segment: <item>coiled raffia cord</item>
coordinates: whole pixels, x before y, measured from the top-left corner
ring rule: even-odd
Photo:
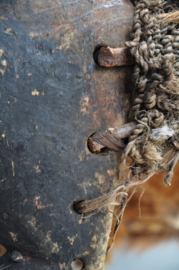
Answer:
[[[170,185],[173,173],[173,169],[179,157],[179,27],[179,12],[175,10],[175,6],[172,1],[156,0],[142,0],[140,1],[135,1],[135,8],[133,32],[133,40],[125,43],[135,59],[136,64],[134,70],[133,79],[136,96],[133,104],[133,108],[136,124],[128,139],[128,143],[124,153],[123,169],[121,183],[116,186],[107,194],[96,199],[79,203],[75,206],[77,211],[83,214],[90,213],[100,209],[105,206],[114,205],[119,205],[120,212],[117,219],[114,234],[114,238],[120,224],[126,204],[130,198],[128,198],[128,192],[132,187],[134,192],[137,186],[147,181],[151,176],[160,171],[165,171],[164,180],[164,185]],[[130,156],[132,162],[127,179],[125,181],[125,162],[126,156]]]

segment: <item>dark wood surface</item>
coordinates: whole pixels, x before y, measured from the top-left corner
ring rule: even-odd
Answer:
[[[10,269],[44,269],[70,269],[71,261],[75,258],[80,258],[84,263],[86,270],[104,270],[104,261],[111,224],[112,214],[104,210],[88,219],[84,219],[74,211],[72,206],[74,201],[94,198],[108,191],[113,184],[118,174],[117,158],[114,154],[99,157],[91,154],[87,148],[86,144],[88,136],[96,131],[123,124],[126,120],[129,107],[130,88],[128,84],[131,71],[125,67],[106,70],[94,64],[93,55],[96,46],[108,45],[112,47],[121,47],[129,37],[131,31],[133,18],[133,7],[130,1],[125,0],[115,1],[101,1],[41,0],[37,1],[31,0],[0,0],[0,87],[1,91],[0,106],[0,242],[8,251],[19,250],[24,256],[25,260],[20,263],[12,263],[7,255],[7,263],[11,264]],[[5,263],[0,258],[0,266]]]

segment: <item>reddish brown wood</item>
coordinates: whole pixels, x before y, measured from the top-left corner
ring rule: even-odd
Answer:
[[[88,140],[88,147],[92,153],[100,153],[101,151],[105,146],[95,141],[94,140],[91,136]]]
[[[129,49],[127,47],[119,48],[102,47],[98,52],[98,54],[97,61],[100,66],[105,67],[123,66],[127,66],[133,64],[134,62],[133,58],[130,53]]]
[[[0,245],[0,257],[2,257],[7,251],[7,250],[4,246]]]

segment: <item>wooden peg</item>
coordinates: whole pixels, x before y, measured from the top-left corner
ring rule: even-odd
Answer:
[[[118,128],[110,128],[107,130],[102,132],[98,132],[91,136],[88,140],[88,146],[89,150],[93,153],[99,153],[103,150],[101,149],[107,148],[114,151],[120,151],[126,147],[126,145],[123,140],[126,138],[130,137],[130,136],[132,132],[135,128],[136,126],[136,122],[130,122]]]
[[[99,66],[103,67],[107,67],[124,66],[128,66],[134,64],[134,60],[130,53],[129,49],[126,47],[118,48],[102,47],[98,52],[97,58],[97,62]]]

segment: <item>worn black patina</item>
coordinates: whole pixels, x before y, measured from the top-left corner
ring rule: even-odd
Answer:
[[[84,219],[72,210],[73,202],[82,199],[90,199],[108,191],[118,171],[115,166],[115,157],[95,156],[90,153],[86,146],[86,141],[89,135],[95,131],[124,122],[128,108],[128,92],[125,87],[127,68],[104,69],[96,66],[93,60],[93,51],[97,45],[108,45],[112,47],[124,46],[125,40],[129,38],[132,23],[133,7],[130,1],[92,1],[82,0],[78,1],[62,0],[20,0],[14,1],[0,0],[0,89],[1,93],[0,106],[0,243],[6,247],[9,253],[0,259],[1,265],[10,265],[8,269],[70,269],[71,261],[75,258],[80,258],[84,263],[86,269],[103,269],[112,215],[106,211],[98,213],[89,219]],[[24,256],[24,261],[17,263],[13,262],[9,254],[14,250],[19,250]]]

